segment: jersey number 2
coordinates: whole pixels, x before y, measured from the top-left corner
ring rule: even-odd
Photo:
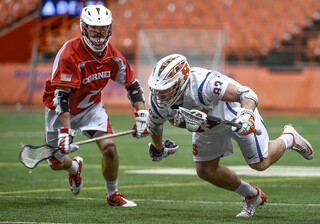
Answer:
[[[93,104],[95,102],[93,101],[89,102],[91,97],[98,94],[101,90],[101,89],[94,91],[90,91],[90,94],[89,94],[79,103],[78,108],[87,108]]]

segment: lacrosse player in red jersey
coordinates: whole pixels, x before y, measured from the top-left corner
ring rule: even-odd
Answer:
[[[173,54],[162,59],[155,65],[148,82],[150,89],[149,105],[150,105],[147,127],[152,140],[149,146],[149,154],[153,161],[159,161],[178,150],[178,146],[171,140],[162,141],[163,125],[166,120],[175,126],[188,129],[193,132],[192,137],[193,158],[195,162],[198,176],[204,180],[216,186],[235,192],[244,197],[244,207],[237,217],[252,217],[259,205],[263,205],[267,198],[264,192],[257,187],[252,186],[238,177],[236,173],[219,164],[221,158],[233,154],[232,138],[236,141],[248,165],[255,170],[262,171],[278,160],[287,149],[291,149],[301,154],[304,158],[309,160],[313,158],[313,150],[309,142],[299,135],[291,125],[286,125],[281,136],[274,140],[270,140],[262,118],[257,110],[258,98],[253,90],[218,72],[197,67],[190,68],[186,58],[178,54]],[[214,116],[240,124],[240,128],[231,127],[222,123],[209,120],[209,116]],[[262,134],[256,135],[255,129],[260,129]]]
[[[139,138],[147,136],[146,122],[148,113],[145,109],[145,101],[142,88],[136,79],[130,66],[127,61],[119,51],[109,43],[112,27],[112,15],[110,10],[101,5],[91,5],[83,8],[80,18],[80,25],[82,37],[71,39],[65,43],[56,56],[51,75],[47,80],[43,100],[46,107],[46,116],[45,123],[47,144],[60,146],[62,150],[49,159],[49,164],[53,170],[67,170],[69,174],[69,182],[71,191],[74,195],[80,193],[83,183],[81,174],[83,162],[83,158],[77,157],[72,159],[66,154],[75,151],[79,146],[72,144],[73,138],[78,131],[90,138],[111,134],[113,131],[101,98],[101,92],[108,83],[110,79],[124,86],[128,93],[128,97],[135,111],[134,137]],[[114,139],[107,139],[96,142],[102,154],[102,172],[105,180],[107,191],[107,201],[110,206],[132,207],[137,205],[132,201],[128,200],[118,192],[118,174],[119,160]]]

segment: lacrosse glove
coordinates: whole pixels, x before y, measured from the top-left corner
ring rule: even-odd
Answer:
[[[70,153],[76,151],[79,147],[78,145],[74,144],[72,144],[73,140],[73,139],[76,135],[76,131],[72,129],[64,128],[60,128],[62,129],[59,129],[58,141],[58,145],[63,153]]]
[[[174,142],[168,139],[167,141],[166,139],[164,143],[163,141],[163,147],[164,147],[163,151],[160,151],[156,149],[152,143],[149,143],[149,154],[152,159],[152,161],[158,162],[164,158],[170,155],[176,153],[179,147],[180,146],[175,145]]]
[[[236,121],[235,119],[235,123],[238,123],[243,126],[241,128],[233,127],[232,126],[232,131],[236,132],[242,135],[247,135],[255,131],[255,127],[254,114],[252,110],[251,109],[241,108],[239,112],[238,110]]]
[[[146,110],[137,110],[139,111],[135,112],[135,123],[133,128],[135,131],[132,135],[138,139],[144,137],[145,137],[149,134],[147,129],[147,125],[148,111]]]

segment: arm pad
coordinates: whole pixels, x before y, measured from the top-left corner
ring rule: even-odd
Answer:
[[[56,107],[55,112],[59,115],[66,112],[69,112],[69,103],[68,105],[69,92],[60,89],[56,89],[54,93],[53,105]]]
[[[245,86],[241,86],[237,92],[236,101],[240,103],[245,99],[250,99],[254,101],[257,107],[258,105],[258,97],[255,92],[251,89]]]
[[[138,80],[135,80],[130,86],[126,87],[128,94],[127,95],[130,101],[132,106],[136,102],[141,101],[145,102],[145,99],[143,94],[143,90]]]

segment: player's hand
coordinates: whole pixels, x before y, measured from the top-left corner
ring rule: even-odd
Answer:
[[[185,122],[184,116],[181,114],[179,110],[177,110],[176,114],[174,116],[174,126],[175,126],[179,127],[181,123]]]
[[[157,149],[155,147],[152,143],[149,143],[149,154],[152,159],[152,161],[158,162],[164,158],[167,157],[172,154],[176,153],[179,147],[179,146],[174,144],[174,142],[168,139],[163,142],[163,149],[164,150],[160,151]]]
[[[59,130],[58,141],[58,145],[63,153],[69,153],[73,152],[79,148],[79,146],[75,144],[72,144],[74,138],[77,132],[71,129],[66,128],[62,128],[60,129]]]
[[[247,135],[255,131],[255,127],[254,114],[252,110],[251,109],[241,108],[237,115],[237,120],[236,118],[235,123],[238,123],[242,125],[242,128],[232,127],[232,131],[236,132],[242,135]]]
[[[147,123],[148,111],[146,110],[137,110],[139,111],[135,112],[135,123],[133,128],[135,131],[136,132],[132,135],[138,139],[147,136],[149,134],[147,130]]]

